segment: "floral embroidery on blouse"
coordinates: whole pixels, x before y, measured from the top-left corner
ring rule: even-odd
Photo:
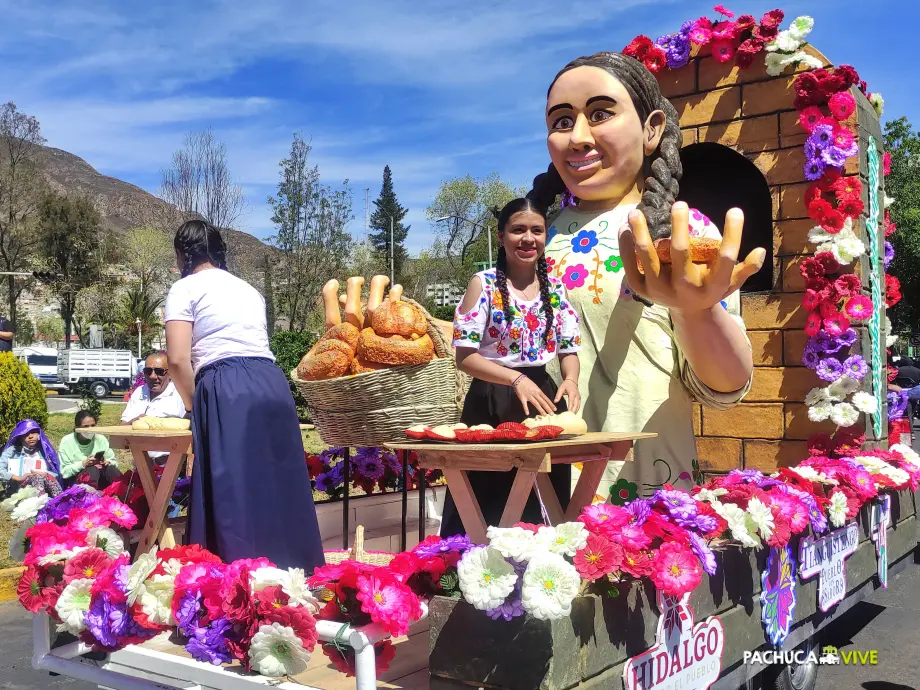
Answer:
[[[553,308],[553,326],[544,337],[547,322],[543,312],[541,295],[527,302],[511,294],[510,321],[505,317],[502,296],[496,285],[494,269],[477,273],[484,288],[476,305],[464,315],[457,306],[454,319],[453,346],[474,348],[487,358],[509,367],[536,366],[545,365],[558,354],[578,352],[581,342],[577,315],[569,302],[562,280],[550,275],[550,303]]]

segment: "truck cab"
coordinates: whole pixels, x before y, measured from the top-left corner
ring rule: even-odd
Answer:
[[[35,378],[39,380],[45,388],[60,388],[58,381],[58,370],[57,366],[58,352],[56,348],[33,347],[24,347],[13,350],[16,358],[27,365]]]

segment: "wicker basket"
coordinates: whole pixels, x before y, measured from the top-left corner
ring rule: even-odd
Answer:
[[[368,552],[364,550],[364,529],[362,525],[356,525],[355,540],[351,549],[347,551],[326,551],[324,555],[327,564],[337,564],[347,560],[355,561],[361,563],[382,566],[388,565],[395,558],[396,554],[387,552]]]
[[[428,334],[432,340],[437,358],[423,365],[403,366],[321,381],[306,381],[299,379],[295,368],[290,375],[306,402],[311,419],[323,441],[329,445],[355,447],[377,446],[387,442],[405,439],[404,429],[419,424],[434,426],[458,422],[469,378],[457,370],[451,345],[424,308],[412,300],[405,300],[423,311],[428,323]]]

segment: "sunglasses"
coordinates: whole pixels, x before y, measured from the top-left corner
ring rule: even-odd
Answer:
[[[144,375],[148,377],[154,373],[159,377],[165,376],[168,370],[165,368],[161,368],[157,367],[153,368],[149,367],[145,367],[143,370]]]

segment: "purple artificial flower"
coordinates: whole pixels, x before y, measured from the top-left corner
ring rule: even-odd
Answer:
[[[431,557],[454,552],[461,553],[470,548],[471,544],[469,537],[466,535],[457,535],[443,538],[439,541],[432,544],[419,544],[413,550],[414,553],[422,557]]]
[[[72,510],[87,508],[99,500],[99,494],[93,489],[85,485],[77,484],[64,491],[53,498],[41,509],[36,517],[37,524],[55,521],[66,520]]]
[[[690,58],[691,44],[688,35],[679,33],[670,37],[670,41],[666,51],[668,67],[672,69],[678,69],[688,64]]]
[[[320,473],[316,478],[315,485],[317,490],[328,494],[333,492],[336,488],[342,484],[344,479],[343,474],[343,470],[338,471],[338,477],[332,468],[329,472]],[[340,463],[334,467],[339,467]]]
[[[711,576],[715,575],[717,571],[717,566],[714,554],[704,538],[694,532],[690,532],[690,547],[698,558],[704,571]]]
[[[849,157],[846,151],[835,146],[829,146],[821,152],[821,160],[827,165],[836,168],[841,168],[845,165],[847,157]]]
[[[693,29],[696,23],[694,20],[690,20],[683,23],[680,28],[679,33],[683,36],[689,36],[690,31]]]
[[[745,483],[759,484],[764,477],[763,473],[758,470],[752,469],[747,469],[743,470],[732,470],[729,474],[741,477]]]
[[[485,613],[495,620],[502,618],[506,621],[509,621],[516,617],[524,616],[526,612],[523,607],[522,601],[520,593],[515,594],[514,591],[502,604],[497,607],[487,610]]]
[[[573,207],[577,205],[574,195],[570,191],[566,189],[562,194],[560,204],[560,208],[565,208],[569,206]]]
[[[806,160],[820,158],[820,154],[821,152],[814,140],[808,138],[804,145],[804,152]]]
[[[684,519],[691,520],[697,515],[697,507],[695,499],[685,492],[677,490],[667,490],[661,489],[656,491],[651,500],[660,504],[667,508],[669,515],[676,520]]]
[[[849,357],[843,362],[844,374],[850,378],[860,382],[868,372],[868,365],[861,355],[856,354]]]
[[[821,124],[814,127],[807,141],[813,142],[815,147],[818,151],[822,151],[831,146],[834,134],[833,127],[827,124]]]
[[[398,474],[401,473],[401,462],[394,452],[381,452],[380,457],[386,467],[390,469],[394,473]],[[413,470],[410,466],[410,472]]]
[[[889,420],[895,420],[904,418],[908,404],[908,400],[907,391],[901,391],[890,391],[887,393],[888,413]]]
[[[716,518],[712,516],[703,514],[698,514],[694,519],[691,524],[685,525],[685,527],[691,528],[701,533],[708,533],[717,528],[718,522]],[[693,534],[692,530],[690,533]]]
[[[194,628],[193,635],[184,648],[198,661],[206,661],[214,665],[231,662],[231,657],[229,647],[227,643],[227,633],[233,626],[232,622],[224,616],[211,622],[207,626]]]
[[[158,632],[141,627],[133,618],[126,602],[116,604],[111,602],[107,594],[101,593],[94,597],[85,618],[88,629],[101,645],[108,648],[118,648],[121,639],[127,637],[153,637]]]
[[[843,365],[836,359],[829,357],[821,360],[815,370],[818,377],[827,382],[833,382],[839,379],[843,374]]]
[[[631,524],[638,526],[642,526],[645,522],[651,510],[652,501],[648,499],[637,498],[626,504],[625,508],[632,515]]]
[[[849,328],[841,334],[838,338],[840,340],[842,347],[849,347],[855,344],[859,337],[857,331],[853,328]]]
[[[810,342],[804,349],[802,357],[803,366],[813,370],[817,368],[821,360],[821,354],[816,347],[815,348]]]
[[[809,339],[808,344],[814,347],[817,351],[826,353],[831,352],[831,349],[834,345],[835,339],[822,329],[813,337]]]
[[[189,638],[193,636],[194,630],[200,613],[202,596],[200,590],[196,589],[185,593],[181,599],[177,607],[175,617],[179,630],[184,636]]]
[[[780,483],[775,487],[779,490],[799,498],[806,506],[808,510],[810,524],[813,531],[817,534],[821,534],[827,530],[827,519],[823,513],[819,508],[813,496],[808,493],[784,483]]]
[[[890,242],[886,241],[884,243],[884,268],[887,270],[891,262],[893,261],[895,254],[893,246]]]
[[[822,159],[816,157],[816,158],[807,159],[804,168],[804,175],[808,181],[817,181],[823,176],[826,165]]]
[[[386,468],[379,454],[379,449],[375,448],[359,448],[354,458],[355,466],[355,472],[371,480],[375,481],[379,479],[384,475]]]

